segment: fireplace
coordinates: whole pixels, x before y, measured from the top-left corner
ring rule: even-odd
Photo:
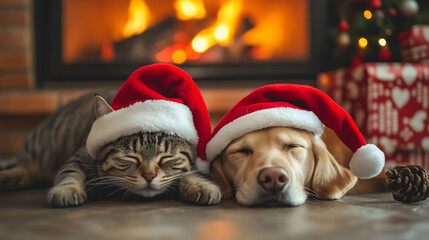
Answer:
[[[198,81],[270,79],[315,79],[316,74],[326,66],[327,47],[327,0],[226,0],[220,1],[208,0],[34,0],[36,39],[36,72],[39,85],[43,85],[47,82],[57,82],[111,80],[123,80],[138,67],[156,62],[170,63],[180,66]]]

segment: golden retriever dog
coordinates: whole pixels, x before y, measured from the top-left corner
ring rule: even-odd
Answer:
[[[264,205],[274,205],[297,206],[304,204],[308,197],[331,200],[340,198],[356,185],[358,178],[346,167],[353,153],[338,140],[333,132],[328,130],[323,137],[333,145],[335,153],[340,156],[342,162],[338,162],[328,149],[322,139],[307,131],[288,127],[272,127],[247,133],[231,142],[213,161],[211,167],[211,177],[220,185],[224,200],[235,196],[237,203],[247,206]],[[384,181],[379,181],[382,186]]]

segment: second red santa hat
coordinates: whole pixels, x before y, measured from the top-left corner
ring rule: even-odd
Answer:
[[[226,114],[215,128],[211,139],[208,143],[206,149],[207,160],[212,161],[219,154],[234,140],[247,133],[258,130],[270,127],[291,127],[306,130],[313,133],[317,137],[321,136],[324,130],[324,125],[332,129],[346,146],[354,153],[350,163],[350,169],[358,178],[365,179],[375,177],[382,171],[385,161],[384,153],[375,145],[366,143],[364,138],[353,120],[349,114],[324,93],[314,88],[308,86],[288,84],[276,84],[262,87],[256,90],[243,99]],[[205,168],[200,170],[207,171]]]
[[[205,158],[205,146],[211,135],[211,127],[210,120],[207,108],[199,90],[197,86],[189,75],[179,68],[168,64],[153,64],[141,68],[132,73],[127,80],[121,87],[112,102],[111,107],[114,111],[99,118],[94,122],[87,140],[87,151],[94,159],[97,152],[102,146],[123,136],[134,134],[140,132],[163,132],[176,135],[187,140],[197,148],[198,157],[195,163],[199,168],[207,168]]]

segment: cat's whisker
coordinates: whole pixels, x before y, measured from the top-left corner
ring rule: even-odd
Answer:
[[[119,185],[124,183],[127,181],[120,177],[110,176],[105,176],[96,178],[90,180],[85,183],[86,186],[91,186],[88,190],[88,191],[92,190],[96,187],[101,186],[99,185],[103,186],[103,189],[105,189],[111,185]]]
[[[106,196],[109,197],[115,193],[124,189],[126,189],[130,186],[123,186],[116,189],[116,190],[111,193]]]
[[[126,198],[133,192],[131,191],[135,189],[134,186],[129,186],[129,187],[125,193],[124,193],[122,197],[125,198]]]
[[[177,195],[178,192],[176,188],[170,185],[164,185],[166,186],[162,186],[168,191],[174,191]]]

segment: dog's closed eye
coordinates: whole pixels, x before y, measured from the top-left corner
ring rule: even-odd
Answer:
[[[297,148],[305,148],[304,146],[297,144],[283,144],[282,149],[285,150],[289,150]]]
[[[251,149],[247,148],[240,148],[242,149],[235,150],[230,153],[231,154],[239,154],[250,155],[254,152]]]

